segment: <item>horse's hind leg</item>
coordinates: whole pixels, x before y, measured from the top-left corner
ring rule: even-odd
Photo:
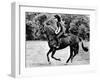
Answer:
[[[47,54],[47,59],[50,65],[50,62],[49,55],[52,50],[53,49],[50,49]]]
[[[56,60],[61,61],[59,57],[59,59],[54,57],[54,55],[56,51],[54,48],[51,55],[52,58]]]
[[[71,60],[73,60],[74,57],[78,54],[79,48],[79,44],[75,44],[74,51],[74,55],[73,55]]]
[[[73,49],[74,48],[70,47],[70,55],[67,61],[66,62],[67,64],[72,57],[73,55]]]

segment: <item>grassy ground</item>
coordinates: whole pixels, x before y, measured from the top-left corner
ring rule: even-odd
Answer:
[[[55,54],[55,57],[60,58],[61,58],[61,61],[57,61],[51,58],[51,55],[49,55],[51,63],[52,64],[48,64],[47,57],[46,55],[49,49],[48,44],[46,41],[26,41],[26,57],[25,55],[26,59],[26,67],[40,66],[44,66],[57,65],[64,65],[70,54],[70,50],[68,46],[67,48],[57,51]],[[68,64],[69,65],[78,65],[89,64],[90,58],[89,59],[90,55],[89,52],[87,52],[83,51],[82,46],[81,48],[81,43],[79,43],[80,46],[78,55],[74,57],[72,64],[70,61]],[[85,45],[88,46],[89,44],[85,42]]]

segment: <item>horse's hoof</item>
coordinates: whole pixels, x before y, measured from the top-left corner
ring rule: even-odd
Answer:
[[[68,65],[66,62],[64,65]]]
[[[68,62],[69,61],[66,61],[66,65]]]
[[[48,63],[51,64],[51,62]]]

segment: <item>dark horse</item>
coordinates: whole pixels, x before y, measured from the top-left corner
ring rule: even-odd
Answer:
[[[58,58],[54,57],[54,55],[57,49],[58,50],[63,49],[69,46],[70,48],[70,55],[67,61],[65,62],[68,63],[70,59],[72,63],[73,58],[78,54],[79,49],[79,45],[80,39],[79,40],[78,36],[71,34],[66,35],[68,36],[62,36],[59,41],[60,43],[60,44],[59,48],[57,48],[53,45],[57,44],[56,39],[55,41],[56,36],[54,30],[52,28],[48,27],[43,27],[42,30],[43,28],[42,32],[43,30],[46,35],[48,40],[48,44],[50,48],[47,54],[47,59],[50,65],[50,63],[51,63],[49,58],[49,54],[52,53],[51,56],[52,58],[56,60],[61,61],[60,58]],[[88,48],[84,47],[83,42],[82,43],[82,47],[84,51],[88,51]]]

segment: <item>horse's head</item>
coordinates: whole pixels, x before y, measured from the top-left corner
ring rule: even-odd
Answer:
[[[39,29],[41,33],[45,33],[44,24],[44,23],[47,19],[49,17],[45,14],[41,14],[37,15],[34,19],[34,21],[39,27]]]
[[[39,29],[42,34],[46,34],[49,38],[52,37],[56,36],[55,35],[55,31],[57,28],[56,23],[54,19],[54,17],[48,18],[48,16],[44,14],[40,15],[42,14],[38,15],[39,16],[35,17],[35,22],[38,26],[39,24]]]
[[[48,18],[46,14],[39,14],[41,15],[37,15],[34,19],[35,23],[38,25],[42,25],[47,19]]]

